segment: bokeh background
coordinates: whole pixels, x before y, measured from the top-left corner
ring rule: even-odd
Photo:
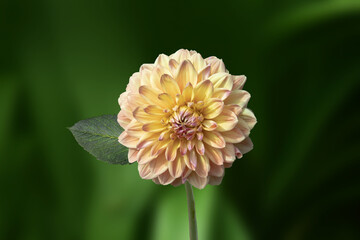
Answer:
[[[104,114],[118,114],[117,98],[124,90],[131,74],[139,69],[141,63],[152,63],[159,53],[171,54],[180,48],[194,49],[205,57],[214,55],[222,58],[231,73],[247,75],[248,79],[245,89],[253,95],[248,106],[257,114],[258,122],[251,135],[255,146],[253,150],[227,170],[222,186],[209,186],[202,190],[195,190],[200,240],[237,239],[241,240],[274,239],[360,239],[360,112],[360,0],[230,1],[169,1],[101,0],[95,1],[75,0],[0,0],[0,229],[0,239],[29,240],[55,239],[86,240],[140,239],[151,240],[183,240],[188,238],[187,206],[184,187],[159,186],[139,178],[136,164],[129,166],[114,166],[96,160],[79,146],[66,128],[83,119]]]

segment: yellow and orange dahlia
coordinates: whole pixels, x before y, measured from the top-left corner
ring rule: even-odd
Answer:
[[[242,89],[247,78],[243,75],[237,76],[229,74],[222,60],[215,57],[203,59],[201,55],[195,51],[181,49],[169,56],[163,54],[159,55],[154,64],[143,64],[138,71],[131,76],[125,92],[120,95],[119,102],[121,109],[118,115],[118,122],[125,130],[119,137],[119,142],[129,148],[128,158],[130,163],[137,162],[140,176],[144,179],[152,179],[155,183],[165,185],[170,184],[177,186],[187,181],[195,187],[202,189],[208,184],[216,185],[220,184],[224,175],[224,168],[231,167],[236,158],[241,158],[243,154],[251,150],[253,145],[249,137],[250,131],[256,123],[256,119],[252,111],[246,107],[251,95]]]

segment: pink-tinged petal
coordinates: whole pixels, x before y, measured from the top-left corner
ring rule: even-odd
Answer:
[[[214,84],[214,88],[221,88],[229,90],[232,90],[233,86],[233,82],[230,74],[226,74],[224,78],[221,79]]]
[[[138,121],[142,123],[145,123],[149,121],[149,114],[146,113],[143,108],[139,107],[137,107],[133,112],[133,117]]]
[[[235,113],[235,115],[239,115],[243,110],[240,106],[235,104],[230,104],[232,105],[225,105],[224,108],[225,110],[225,108]]]
[[[142,179],[152,179],[154,176],[151,170],[152,170],[149,165],[150,164],[138,164],[138,168],[139,174]]]
[[[178,84],[181,91],[185,88],[186,84],[189,82],[194,85],[195,83],[196,85],[197,77],[197,73],[191,62],[190,62],[186,60],[182,62],[180,66],[177,74],[175,79]]]
[[[207,102],[204,107],[202,113],[205,119],[212,119],[218,116],[223,110],[224,106],[224,102],[222,100],[213,98],[208,101]]]
[[[167,127],[162,124],[163,123],[157,122],[149,122],[151,123],[147,123],[142,126],[142,130],[146,132],[161,132],[165,130],[166,128]]]
[[[145,100],[151,105],[153,104],[158,105],[160,102],[158,98],[158,95],[161,93],[153,90],[155,89],[148,86],[142,85],[144,86],[140,86],[139,91],[139,93],[142,97]]]
[[[227,105],[235,104],[238,105],[242,108],[245,108],[250,98],[250,94],[247,91],[243,90],[236,90],[232,91],[228,98],[223,102]]]
[[[171,70],[172,76],[176,76],[176,74],[179,64],[175,59],[170,59],[169,62],[170,72]]]
[[[172,58],[170,59],[175,59],[176,61],[180,63],[181,62],[189,58],[190,58],[191,55],[189,51],[185,49],[179,49],[178,51],[168,57]]]
[[[177,83],[170,75],[164,74],[163,76],[162,74],[160,81],[162,89],[165,92],[163,93],[167,93],[171,96],[174,97],[178,94],[180,94],[180,89],[178,84]]]
[[[207,63],[209,63],[211,66],[211,75],[215,73],[221,72],[225,72],[226,70],[225,66],[222,60],[215,57],[210,57],[205,59]]]
[[[234,162],[236,158],[235,157],[235,148],[233,144],[229,143],[227,143],[225,147],[226,148],[221,149],[222,153],[223,151],[224,160],[225,162],[230,163]]]
[[[150,86],[158,93],[162,91],[162,88],[160,83],[159,80],[160,79],[162,75],[171,74],[169,70],[160,66],[156,66],[151,73],[150,78],[150,84],[144,84],[142,85],[146,85]]]
[[[196,148],[196,152],[200,155],[204,155],[205,151],[205,149],[204,145],[202,141],[196,141],[195,148]]]
[[[224,88],[216,88],[214,91],[214,92],[212,96],[212,98],[217,98],[223,100],[224,100],[230,95],[231,91]]]
[[[169,168],[169,172],[172,177],[177,178],[181,176],[185,168],[185,163],[182,158],[182,156],[178,156],[174,161],[170,162],[169,162],[168,166]]]
[[[136,146],[137,149],[142,149],[152,145],[155,141],[158,141],[158,134],[156,133],[151,133],[145,132],[142,137],[138,140],[138,142]]]
[[[167,185],[171,183],[175,180],[170,174],[169,171],[165,171],[165,172],[158,176],[158,177],[160,184],[165,185]]]
[[[139,140],[138,138],[131,136],[127,133],[125,131],[123,132],[122,132],[120,136],[118,138],[119,143],[127,147],[128,148],[136,148],[137,144]]]
[[[187,143],[188,150],[190,151],[194,148],[195,144],[195,140],[193,139],[194,140],[189,140]]]
[[[177,153],[177,151],[180,145],[180,141],[177,139],[173,141],[170,141],[170,142],[167,147],[165,152],[165,156],[168,161],[172,161],[175,160]]]
[[[205,67],[204,67],[199,73],[197,77],[197,83],[199,83],[208,79],[209,79],[209,78],[211,71],[211,66],[209,65]]]
[[[203,189],[207,184],[208,182],[208,178],[206,177],[202,177],[198,176],[195,172],[192,172],[188,177],[187,179],[190,184],[195,187],[199,189]]]
[[[170,141],[171,140],[166,140],[168,141],[161,141],[155,142],[153,146],[152,145],[150,154],[152,157],[156,157],[160,154],[165,150],[167,146]]]
[[[155,178],[153,178],[152,181],[156,184],[160,184],[159,178],[157,177]]]
[[[247,122],[241,118],[238,118],[238,123],[236,127],[237,128],[241,130],[239,131],[243,131],[242,132],[246,137],[249,136],[251,128],[250,130],[250,128]]]
[[[242,89],[246,81],[246,76],[244,75],[240,75],[238,76],[232,76],[233,78],[233,86],[232,90]]]
[[[165,172],[168,168],[168,161],[166,159],[164,154],[162,154],[157,157],[157,158],[150,162],[150,166],[154,175],[154,177],[156,177]]]
[[[218,148],[224,148],[226,143],[223,137],[219,132],[215,131],[210,131],[212,132],[206,131],[204,133],[204,137],[203,141],[207,144],[213,147]]]
[[[222,81],[232,75],[229,74],[224,72],[218,72],[220,73],[216,73],[210,76],[209,79],[213,84],[214,86],[218,84],[219,82],[223,82]],[[230,90],[232,89],[227,89]]]
[[[174,180],[171,184],[172,186],[177,187],[181,185],[182,183],[183,185],[182,180],[182,178],[178,178]]]
[[[207,131],[212,131],[216,129],[218,125],[217,124],[215,121],[206,119],[202,122],[202,128]]]
[[[233,163],[233,162],[230,163],[224,162],[224,166],[225,168],[229,168],[232,167]]]
[[[158,97],[159,101],[160,101],[159,105],[165,109],[171,109],[176,105],[175,98],[171,97],[170,95],[166,93],[161,93],[163,94],[159,94]]]
[[[245,108],[241,114],[240,116],[248,125],[251,130],[255,125],[257,122],[256,118],[252,111],[250,110],[251,109]]]
[[[234,147],[235,151],[236,158],[238,159],[242,158],[243,155],[240,150],[236,147]]]
[[[157,105],[150,105],[146,107],[145,106],[144,110],[147,114],[154,115],[159,115],[163,116],[164,114],[163,108],[162,108]]]
[[[130,122],[131,122],[130,118],[129,118],[126,116],[124,111],[122,109],[117,116],[117,120],[121,127],[125,129]]]
[[[185,155],[187,152],[187,141],[183,140],[181,140],[180,143],[180,151],[181,155]]]
[[[244,140],[246,136],[244,134],[238,127],[235,127],[234,129],[230,131],[224,132],[221,133],[226,142],[231,143],[238,143]]]
[[[189,153],[189,158],[190,166],[188,166],[190,169],[195,170],[197,165],[197,155],[195,151],[195,150],[191,151]]]
[[[204,68],[205,66],[206,68],[206,63],[202,57],[199,53],[197,53],[193,54],[190,58],[190,62],[191,61],[194,67],[197,71],[198,72]]]
[[[209,179],[209,184],[212,185],[220,185],[222,181],[223,177],[218,177],[210,176]]]
[[[151,148],[145,148],[143,149],[142,149],[138,152],[137,157],[137,162],[140,164],[144,164],[149,162],[153,160],[154,160],[155,157],[151,156]]]
[[[206,147],[205,154],[211,161],[212,162],[217,165],[222,165],[224,161],[224,157],[222,152],[221,149],[217,149],[209,146],[207,145]]]
[[[140,138],[144,133],[142,129],[143,124],[135,119],[133,119],[127,126],[125,129],[126,132],[131,136],[138,138]]]
[[[223,177],[225,172],[224,171],[224,166],[222,165],[217,165],[211,162],[210,163],[210,168],[209,175],[212,176],[219,177]]]
[[[184,89],[182,93],[183,98],[185,102],[189,102],[193,101],[194,94],[193,93],[193,87],[191,83],[187,83],[187,84]]]
[[[207,177],[210,169],[210,165],[208,157],[204,155],[204,156],[199,155],[197,159],[197,165],[195,170],[197,174],[201,177]]]
[[[204,101],[208,99],[213,95],[213,91],[214,91],[213,85],[210,80],[207,80],[203,81],[196,86],[194,90],[194,101],[196,102],[200,101]]]
[[[128,154],[128,159],[129,163],[133,163],[136,162],[137,158],[137,155],[139,151],[134,149],[129,149]]]
[[[248,152],[253,149],[253,144],[250,138],[248,136],[245,140],[237,144],[234,145],[240,150],[242,154],[244,154]]]
[[[233,129],[236,125],[238,123],[238,119],[236,115],[232,111],[225,109],[224,109],[222,113],[220,115],[213,119],[217,124],[217,128],[216,130],[220,132],[229,131]]]

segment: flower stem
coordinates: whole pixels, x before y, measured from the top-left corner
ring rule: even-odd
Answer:
[[[188,210],[189,224],[189,228],[190,240],[198,240],[197,227],[195,205],[194,197],[192,187],[186,180],[185,185],[187,196]]]

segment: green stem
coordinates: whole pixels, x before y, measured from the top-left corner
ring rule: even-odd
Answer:
[[[195,207],[194,194],[193,196],[192,186],[186,180],[185,185],[187,196],[188,210],[189,224],[189,228],[190,240],[198,240],[197,227],[196,216]]]

